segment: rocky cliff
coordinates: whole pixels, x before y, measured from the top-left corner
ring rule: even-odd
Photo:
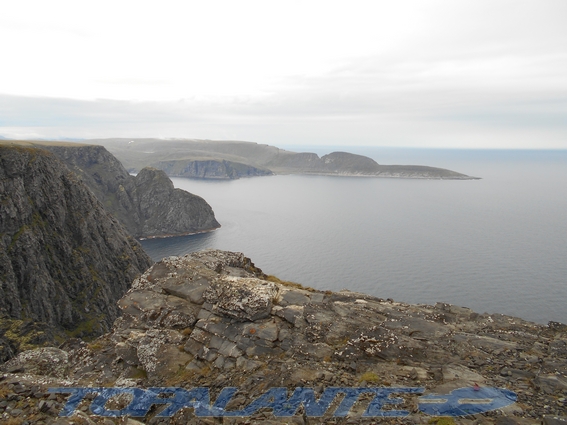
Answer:
[[[164,172],[153,168],[144,169],[136,176],[131,176],[117,159],[102,146],[70,144],[34,143],[33,145],[49,150],[63,160],[72,171],[78,174],[103,204],[105,208],[117,218],[134,237],[157,237],[188,234],[212,230],[220,227],[209,204],[202,198],[180,189],[174,189],[173,184]]]
[[[274,174],[270,170],[236,162],[224,160],[208,159],[192,159],[190,160],[180,160],[160,161],[156,163],[156,167],[166,172],[167,175],[173,177],[181,177],[205,179],[226,180],[238,179],[244,177],[265,176]]]
[[[120,312],[115,303],[130,286],[133,279],[150,265],[151,261],[139,244],[131,237],[117,220],[106,211],[88,188],[54,155],[42,149],[0,144],[0,359],[5,359],[15,352],[31,344],[40,344],[69,336],[94,336],[108,330]]]
[[[212,209],[204,199],[183,190],[174,188],[173,183],[162,170],[146,167],[132,180],[133,185],[125,186],[124,195],[116,195],[120,200],[128,196],[138,214],[132,217],[135,221],[132,227],[137,229],[135,235],[141,237],[157,237],[196,233],[212,230],[221,226],[216,220]],[[130,216],[124,217],[126,221]]]
[[[156,264],[136,280],[119,304],[123,314],[115,323],[112,332],[87,345],[78,340],[66,342],[59,350],[25,352],[2,367],[5,373],[0,379],[0,398],[5,394],[4,418],[25,414],[44,423],[110,423],[102,415],[136,407],[136,420],[148,424],[370,424],[509,425],[562,424],[567,414],[567,326],[555,323],[544,326],[501,315],[477,314],[469,309],[440,303],[436,305],[411,305],[348,291],[323,292],[267,276],[242,254],[219,251],[205,251],[181,257],[171,257]],[[68,398],[63,387],[88,387],[93,394],[67,412],[73,416],[56,419]],[[108,386],[130,388],[135,397],[113,398]],[[217,398],[215,415],[228,418],[195,417]],[[158,399],[162,387],[184,388],[175,397]],[[172,417],[159,417],[164,407],[151,408],[151,403],[169,404]],[[206,388],[196,404],[190,389]],[[57,395],[46,396],[47,387],[62,387]],[[308,396],[303,407],[291,394]],[[400,417],[387,417],[394,410],[406,412]],[[449,407],[456,417],[443,419]],[[271,408],[261,410],[257,397]],[[346,394],[333,392],[337,388],[347,388]],[[402,393],[407,387],[415,389],[413,393]],[[56,368],[45,368],[46,363],[57,364]],[[149,396],[152,401],[145,404],[140,401]],[[223,387],[236,388],[221,394]],[[494,403],[487,411],[481,407]]]

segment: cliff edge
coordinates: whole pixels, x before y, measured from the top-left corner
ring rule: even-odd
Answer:
[[[136,419],[144,423],[198,424],[209,423],[254,424],[405,424],[514,425],[557,424],[567,416],[567,326],[551,322],[547,327],[504,315],[478,314],[467,308],[440,303],[436,305],[411,305],[348,291],[319,291],[266,275],[241,253],[208,250],[180,257],[170,257],[154,265],[137,279],[118,305],[123,313],[110,332],[89,345],[77,340],[67,342],[58,351],[25,353],[1,367],[6,372],[0,384],[9,395],[16,391],[30,393],[27,412],[47,424],[89,421],[106,424],[104,416],[135,410]],[[92,396],[64,411],[71,417],[57,418],[69,398],[64,387],[91,387]],[[41,367],[47,358],[67,359],[56,370]],[[45,387],[60,387],[58,395],[45,400]],[[130,397],[112,398],[121,391],[135,394],[135,404]],[[28,390],[36,385],[38,397]],[[109,386],[119,388],[113,392],[105,390]],[[208,415],[209,403],[216,403]]]
[[[30,345],[48,343],[70,336],[95,336],[107,331],[119,314],[116,302],[130,286],[133,279],[151,265],[151,260],[144,252],[138,242],[131,237],[117,220],[106,211],[88,188],[54,155],[44,150],[31,147],[0,145],[0,359],[5,359]]]
[[[82,179],[109,212],[115,216],[135,238],[159,237],[190,234],[214,230],[220,226],[211,207],[203,198],[174,187],[171,181],[164,172],[153,168],[142,169],[137,176],[130,175],[119,161],[102,146],[60,143],[38,142],[27,142],[33,146],[48,150],[60,158],[66,165]]]

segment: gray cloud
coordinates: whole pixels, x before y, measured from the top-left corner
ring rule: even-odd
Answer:
[[[230,102],[187,100],[175,102],[133,102],[108,100],[86,101],[63,99],[0,96],[0,134],[7,136],[31,134],[50,138],[65,137],[186,137],[247,140],[276,144],[373,144],[377,145],[477,147],[565,147],[567,96],[547,97],[537,100],[527,99],[510,103],[505,101],[482,103],[482,96],[478,95],[476,103],[461,102],[449,94],[432,91],[415,94],[387,93],[381,96],[356,91],[348,93],[329,90],[298,91],[279,96],[274,95],[261,100],[234,99]]]
[[[91,101],[55,98],[0,95],[0,135],[35,134],[46,137],[187,137],[250,140],[264,143],[309,144],[359,144],[423,146],[482,147],[544,147],[567,148],[567,55],[557,43],[542,47],[521,38],[508,45],[485,43],[441,45],[430,48],[426,54],[411,54],[403,50],[348,59],[324,74],[313,76],[293,76],[280,79],[273,91],[262,96],[196,97],[164,102],[150,101],[138,102],[102,99]]]
[[[42,137],[186,137],[247,140],[276,144],[360,144],[414,146],[567,148],[567,30],[563,20],[567,13],[567,2],[555,0],[530,1],[516,0],[489,1],[481,0],[452,2],[432,0],[427,2],[405,1],[389,4],[361,3],[345,9],[338,6],[301,6],[302,15],[286,9],[290,25],[295,24],[296,30],[281,38],[284,25],[279,21],[261,21],[239,6],[233,9],[242,22],[228,17],[223,28],[211,32],[205,19],[192,29],[169,25],[153,33],[139,58],[146,62],[130,67],[132,52],[128,41],[138,43],[138,25],[126,23],[109,45],[99,40],[99,26],[86,26],[93,63],[106,65],[88,76],[97,83],[81,94],[72,90],[84,88],[79,67],[73,61],[59,67],[72,81],[53,92],[90,96],[103,88],[108,95],[125,96],[130,93],[151,97],[179,91],[180,101],[76,100],[53,97],[0,95],[0,136]],[[218,92],[242,93],[237,84],[249,84],[255,95],[237,96],[195,96],[201,86],[218,82]],[[51,34],[53,28],[71,29],[48,21],[38,31]],[[56,50],[62,61],[74,56],[68,52]],[[256,85],[241,76],[253,76],[264,83]],[[148,25],[154,21],[154,12],[144,15]],[[175,79],[188,74],[188,83]],[[116,44],[121,48],[109,54]],[[120,22],[120,13],[112,18]],[[27,47],[36,48],[35,40]]]

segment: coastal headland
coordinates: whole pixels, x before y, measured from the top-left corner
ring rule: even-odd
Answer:
[[[250,142],[185,139],[123,139],[116,138],[88,140],[88,143],[103,145],[122,162],[129,171],[135,173],[147,165],[163,170],[171,177],[180,177],[225,180],[277,174],[295,174],[395,178],[469,180],[479,178],[470,176],[450,170],[422,165],[388,165],[380,164],[368,157],[347,152],[333,152],[321,157],[315,153],[307,152],[294,152],[269,145]]]

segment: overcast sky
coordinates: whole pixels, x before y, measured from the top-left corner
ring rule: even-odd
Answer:
[[[567,148],[567,1],[476,0],[360,1],[166,1],[20,1],[4,1],[0,15],[0,136],[21,138],[168,137],[243,140],[276,145],[351,145],[502,148]]]

